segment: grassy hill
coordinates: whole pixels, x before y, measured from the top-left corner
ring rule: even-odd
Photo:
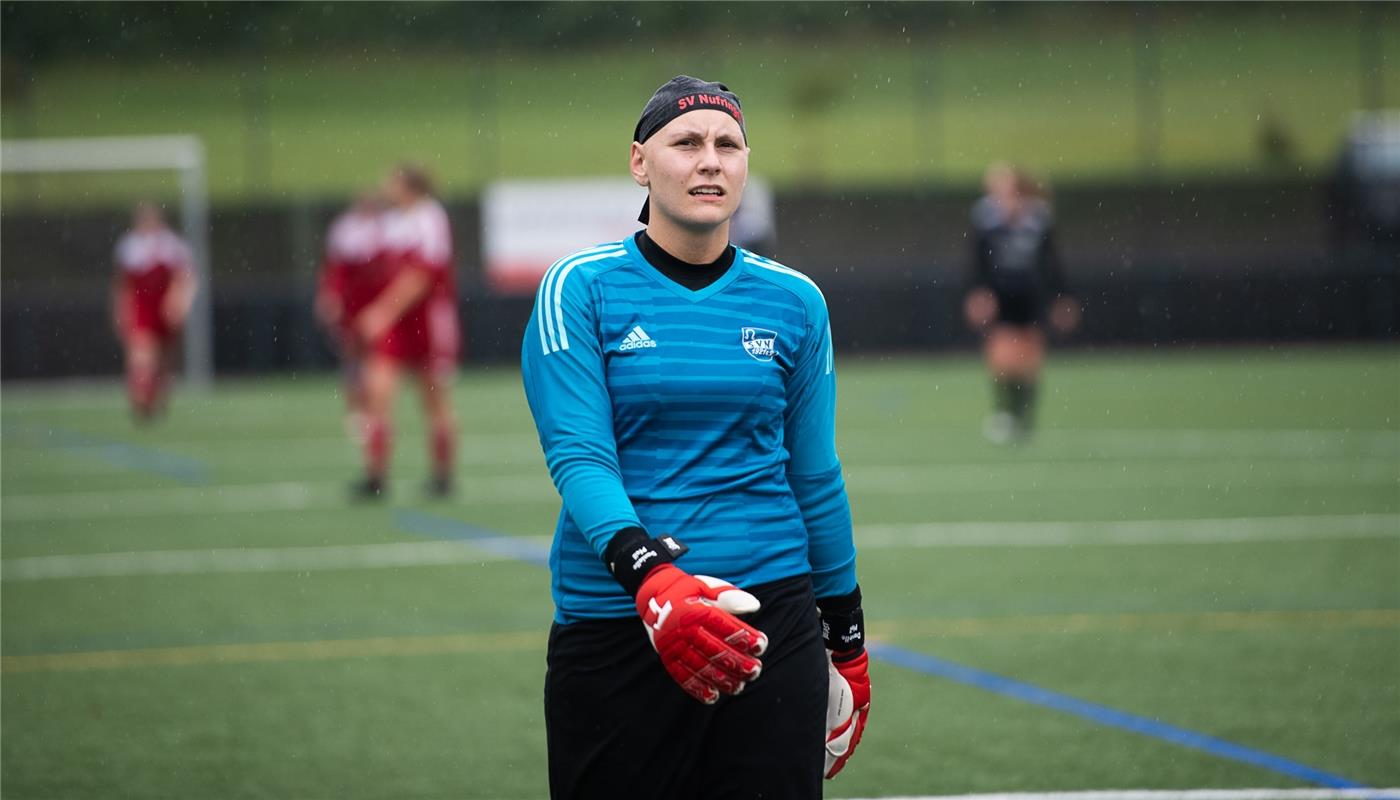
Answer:
[[[629,47],[562,44],[555,49],[411,52],[400,44],[330,55],[281,50],[232,56],[151,58],[140,62],[62,61],[39,67],[24,92],[8,84],[0,127],[6,137],[195,133],[208,147],[211,192],[218,202],[343,193],[377,178],[386,164],[408,157],[432,164],[449,194],[467,194],[494,178],[621,173],[635,116],[652,88],[679,71],[724,79],[742,96],[749,118],[754,170],[782,185],[894,185],[973,180],[991,159],[1023,161],[1058,181],[1131,175],[1143,164],[1143,146],[1155,140],[1160,177],[1273,169],[1323,170],[1364,94],[1356,9],[1342,6],[1335,15],[1254,14],[1223,24],[1217,14],[1175,15],[1149,33],[1121,24],[925,30],[896,35],[864,31],[854,38],[727,32],[714,40],[637,37]],[[173,190],[173,179],[145,176],[4,178],[4,204],[71,203]],[[1400,104],[1400,14],[1379,15],[1385,102]],[[1273,141],[1277,160],[1263,158],[1264,140]]]

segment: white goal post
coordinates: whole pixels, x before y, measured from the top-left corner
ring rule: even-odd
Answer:
[[[208,387],[213,377],[211,277],[208,238],[208,204],[205,151],[201,139],[190,135],[165,136],[98,137],[9,140],[0,142],[0,173],[17,173],[156,171],[173,170],[179,174],[181,219],[184,236],[191,249],[198,286],[184,333],[184,376],[189,385]]]

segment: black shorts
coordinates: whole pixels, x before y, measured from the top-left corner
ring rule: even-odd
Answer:
[[[763,606],[745,619],[770,637],[761,675],[737,696],[724,696],[713,706],[702,705],[683,692],[665,671],[638,618],[553,625],[548,644],[545,708],[551,798],[558,800],[669,798],[675,800],[737,798],[812,800],[821,798],[828,674],[820,623],[809,575],[751,587]]]
[[[1042,293],[1038,292],[1021,290],[996,292],[997,308],[997,321],[1001,323],[1020,326],[1038,326],[1044,319],[1047,302]]]

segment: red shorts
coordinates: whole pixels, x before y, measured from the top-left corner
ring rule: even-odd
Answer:
[[[460,347],[460,333],[456,305],[449,300],[435,298],[407,313],[373,349],[376,354],[388,357],[401,364],[436,374],[446,374],[455,368]]]
[[[158,297],[155,302],[144,302],[140,300],[130,303],[127,309],[127,323],[124,335],[129,338],[138,334],[153,337],[162,342],[172,339],[179,332],[170,327],[161,312],[161,304]]]

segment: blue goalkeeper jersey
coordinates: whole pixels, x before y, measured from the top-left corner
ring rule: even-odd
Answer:
[[[555,618],[560,623],[635,615],[634,603],[611,575],[602,557],[611,537],[624,527],[641,526],[652,536],[673,535],[690,548],[676,563],[689,573],[715,576],[745,587],[811,572],[818,597],[846,594],[857,586],[850,511],[834,439],[835,375],[827,308],[818,287],[801,273],[739,248],[728,271],[702,290],[687,289],[647,263],[633,238],[580,251],[553,264],[542,280],[522,347],[523,383],[549,469],[563,501],[550,554]]]

